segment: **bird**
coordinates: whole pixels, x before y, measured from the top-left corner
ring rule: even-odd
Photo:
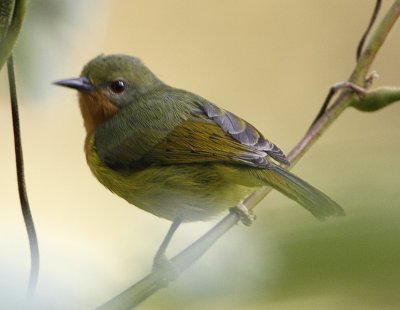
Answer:
[[[318,219],[322,220],[330,216],[342,216],[345,212],[340,205],[316,188],[284,168],[290,164],[284,152],[247,121],[200,96],[188,91],[170,86],[162,81],[137,57],[121,54],[101,55],[87,62],[79,77],[56,81],[55,84],[77,90],[86,136],[84,147],[87,163],[94,176],[109,190],[137,207],[172,222],[169,237],[164,240],[155,257],[155,261],[162,260],[167,246],[173,234],[182,222],[203,221],[210,219],[224,211],[237,211],[245,223],[252,223],[252,217],[243,203],[244,199],[256,190],[264,186],[270,186],[305,208]]]

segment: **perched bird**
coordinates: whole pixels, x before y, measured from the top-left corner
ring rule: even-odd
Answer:
[[[285,155],[277,146],[269,141],[252,125],[230,112],[218,107],[209,101],[193,93],[169,86],[156,77],[138,58],[125,55],[100,55],[89,62],[84,68],[80,77],[59,81],[54,83],[78,90],[80,107],[86,131],[85,150],[87,162],[92,172],[105,187],[134,205],[157,216],[174,221],[174,231],[181,222],[205,220],[236,205],[240,213],[246,217],[247,209],[240,203],[251,193],[262,186],[269,185],[304,207],[319,219],[334,215],[344,215],[343,209],[325,194],[275,163],[289,164]]]

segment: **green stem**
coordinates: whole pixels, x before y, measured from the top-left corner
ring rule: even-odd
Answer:
[[[400,1],[396,0],[393,4],[375,32],[372,36],[368,44],[360,58],[358,62],[356,67],[350,76],[349,81],[355,84],[362,85],[364,84],[364,80],[376,55],[389,33],[400,14]]]

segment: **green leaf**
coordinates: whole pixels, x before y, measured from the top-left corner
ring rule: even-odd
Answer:
[[[24,18],[26,9],[26,0],[1,0],[0,3],[0,69],[1,69],[11,53],[17,39],[19,35]]]

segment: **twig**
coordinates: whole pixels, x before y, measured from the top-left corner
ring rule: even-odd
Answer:
[[[33,220],[31,213],[26,190],[24,171],[24,167],[19,118],[17,95],[13,61],[12,55],[10,55],[7,63],[10,93],[12,114],[14,135],[14,139],[16,163],[19,196],[20,200],[21,208],[26,227],[29,240],[31,257],[31,266],[28,290],[29,296],[32,296],[35,290],[38,281],[39,263],[39,251],[37,238]]]
[[[360,100],[357,96],[348,91],[344,91],[338,97],[332,105],[307,132],[304,136],[288,155],[289,160],[292,162],[291,168],[318,139],[333,122],[347,107]],[[351,76],[349,81],[355,84],[362,85],[370,66],[396,20],[399,16],[400,12],[400,0],[396,0],[385,17],[377,28],[369,43],[363,52]],[[163,287],[164,281],[164,275],[159,269],[149,275],[103,305],[98,308],[102,310],[109,309],[129,309],[139,304],[159,289]],[[208,248],[212,245],[226,232],[239,221],[239,217],[234,213],[230,213],[213,228],[202,237],[171,260],[178,270],[184,270],[192,264],[207,251]],[[267,186],[255,192],[246,199],[244,203],[248,209],[253,209],[272,189]]]
[[[366,30],[362,36],[359,42],[356,53],[356,60],[358,61],[362,53],[363,47],[365,43],[367,37],[379,13],[381,6],[381,0],[377,0],[376,3],[373,13],[371,17],[370,22]]]
[[[98,310],[123,309],[130,309],[136,306],[161,288],[165,287],[165,281],[168,277],[168,270],[157,269],[141,280],[133,285],[98,308]],[[195,242],[188,247],[183,251],[171,259],[173,266],[177,268],[177,271],[181,272],[188,268],[196,261],[222,236],[233,226],[238,223],[239,217],[237,213],[231,212],[232,216],[227,216],[223,219],[209,231]]]
[[[363,85],[366,76],[377,53],[382,45],[397,19],[399,15],[400,7],[400,1],[396,0],[390,8],[386,15],[371,37],[369,42],[367,46],[364,50],[362,54],[359,58],[357,64],[350,77],[348,81],[359,85]]]
[[[330,89],[317,115],[312,123],[310,127],[312,127],[319,119],[321,117],[325,114],[328,107],[333,97],[337,92],[338,90],[342,89],[346,89],[352,90],[356,93],[364,95],[366,93],[366,89],[363,88],[357,85],[347,81],[343,82],[335,83]]]

